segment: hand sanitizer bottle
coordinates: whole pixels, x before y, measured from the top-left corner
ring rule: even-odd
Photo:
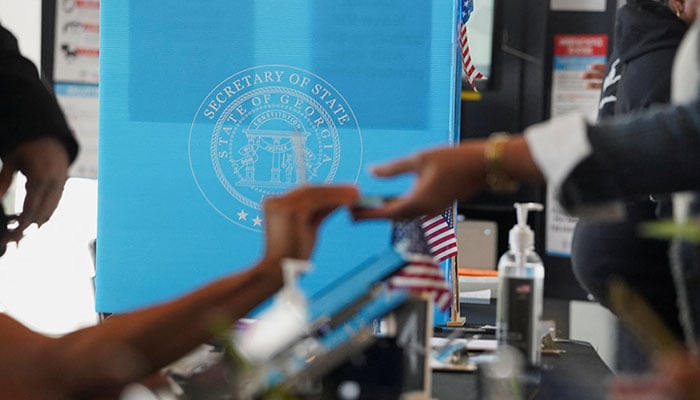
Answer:
[[[509,250],[499,258],[498,270],[499,282],[496,323],[497,327],[497,339],[499,346],[508,345],[520,350],[530,366],[540,365],[541,345],[541,340],[539,336],[539,323],[541,319],[543,299],[544,268],[541,259],[534,250],[534,234],[532,230],[527,224],[527,215],[530,210],[542,211],[543,205],[536,203],[515,203],[517,223],[509,232]]]
[[[311,268],[311,264],[308,260],[284,259],[282,261],[282,267],[284,286],[275,296],[269,308],[265,310],[257,321],[250,327],[236,338],[236,343],[238,350],[245,359],[255,364],[261,364],[270,360],[277,354],[291,346],[309,332],[310,323],[307,298],[298,286],[297,277]]]

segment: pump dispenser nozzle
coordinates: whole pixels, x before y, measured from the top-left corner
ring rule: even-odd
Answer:
[[[513,203],[516,210],[517,224],[509,231],[509,243],[511,250],[517,253],[521,253],[534,245],[534,233],[527,223],[528,211],[543,211],[543,205],[539,203],[529,202],[527,203]]]

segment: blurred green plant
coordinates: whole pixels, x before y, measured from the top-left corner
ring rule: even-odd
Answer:
[[[700,221],[696,220],[691,220],[680,224],[671,219],[657,221],[644,223],[640,225],[640,235],[644,237],[651,238],[671,240],[672,239],[678,239],[695,244],[700,244]]]

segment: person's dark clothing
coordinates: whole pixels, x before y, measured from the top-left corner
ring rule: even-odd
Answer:
[[[629,0],[626,5],[620,8],[616,18],[615,33],[612,52],[608,63],[598,116],[600,120],[616,115],[631,113],[645,109],[654,104],[666,104],[670,102],[671,84],[671,71],[676,51],[687,29],[685,23],[677,18],[665,4],[651,0]],[[612,101],[607,101],[611,96],[616,98]]]
[[[643,222],[653,220],[657,217],[657,202],[652,201],[647,195],[636,198],[629,198],[626,204],[627,218],[620,222],[580,220],[575,229],[572,245],[572,264],[574,272],[581,285],[603,305],[608,306],[607,281],[614,276],[621,277],[649,301],[652,307],[678,337],[682,339],[682,330],[678,317],[675,290],[669,264],[669,242],[662,240],[640,238],[639,225]],[[650,0],[631,0],[618,11],[615,30],[614,46],[607,69],[601,96],[599,119],[603,121],[612,116],[637,112],[656,104],[670,103],[672,65],[676,51],[687,29],[686,25],[675,16],[666,5]],[[669,210],[669,195],[659,197],[664,209]],[[634,151],[634,145],[629,145],[627,151]]]
[[[21,55],[15,37],[0,25],[0,157],[4,156],[18,145],[26,141],[42,137],[55,137],[65,144],[71,162],[77,157],[78,145],[52,92],[40,79],[36,68],[33,63]]]

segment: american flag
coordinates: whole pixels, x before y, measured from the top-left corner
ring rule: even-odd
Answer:
[[[430,248],[431,253],[439,263],[449,258],[457,255],[457,241],[452,221],[452,211],[448,209],[440,215],[432,217],[423,217],[421,221],[421,225],[425,233],[426,240]]]
[[[408,260],[408,264],[387,280],[389,287],[393,289],[402,289],[422,293],[432,293],[436,306],[445,311],[451,303],[451,293],[442,270],[439,265],[439,261],[432,254],[431,247],[428,243],[423,226],[423,218],[394,222],[393,233],[393,242],[396,247],[405,254]]]
[[[472,58],[470,54],[467,35],[467,23],[473,11],[473,0],[464,0],[462,4],[460,16],[459,31],[458,29],[461,50],[463,71],[473,89],[476,90],[475,80],[485,78],[485,76],[478,71],[476,67],[472,62]]]

